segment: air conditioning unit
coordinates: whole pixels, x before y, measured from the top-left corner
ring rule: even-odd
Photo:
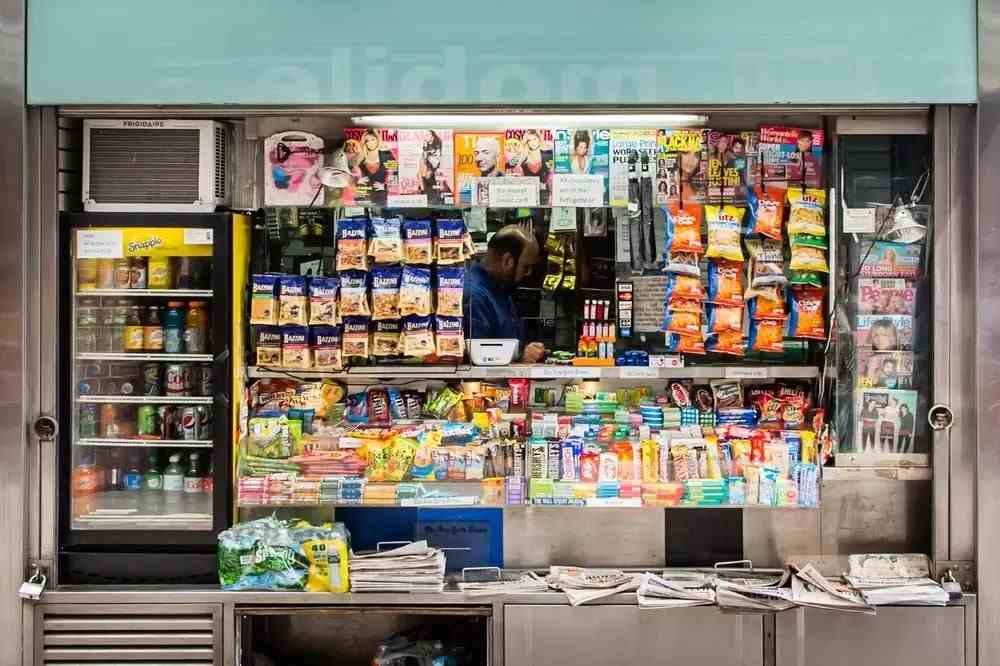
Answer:
[[[227,175],[227,129],[224,124],[207,120],[135,120],[85,120],[83,144],[83,202],[85,211],[106,212],[214,212],[218,206],[227,206],[230,200]]]

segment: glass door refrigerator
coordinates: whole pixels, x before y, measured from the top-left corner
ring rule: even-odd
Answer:
[[[62,383],[59,583],[191,583],[216,581],[215,535],[229,525],[230,505],[232,215],[218,214],[76,213],[62,216],[62,325],[59,330]]]

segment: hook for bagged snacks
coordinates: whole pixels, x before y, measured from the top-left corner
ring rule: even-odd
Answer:
[[[381,552],[384,545],[408,545],[414,543],[409,540],[399,540],[397,541],[383,541],[377,542],[376,547],[376,552]]]
[[[728,561],[718,562],[714,564],[713,568],[719,569],[720,568],[730,567],[740,565],[746,565],[748,569],[752,570],[753,568],[752,560],[748,559],[744,559],[742,560]]]

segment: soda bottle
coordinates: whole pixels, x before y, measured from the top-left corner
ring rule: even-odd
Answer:
[[[176,289],[191,289],[195,288],[195,280],[193,260],[189,257],[178,257],[176,260],[176,272],[175,279]]]
[[[101,406],[100,417],[100,436],[104,438],[115,438],[119,437],[120,425],[118,418],[118,410],[116,405],[111,403],[106,403]]]
[[[89,454],[85,453],[80,456],[79,462],[72,474],[72,493],[74,496],[79,495],[94,494],[97,490],[97,478],[95,466],[92,458]]]
[[[125,490],[125,470],[121,458],[121,451],[116,448],[111,450],[106,469],[106,486],[108,490]]]
[[[147,468],[143,478],[143,490],[158,491],[163,489],[163,476],[159,470],[158,455],[154,452],[149,455]]]
[[[203,482],[198,463],[199,457],[199,453],[191,453],[189,457],[189,465],[184,475],[183,484],[183,489],[185,493],[201,493],[203,486]]]
[[[184,333],[184,340],[186,349],[186,353],[195,354],[202,354],[206,352],[207,319],[203,308],[205,303],[201,301],[190,301],[186,319],[186,329]]]
[[[162,352],[164,348],[164,331],[161,316],[161,307],[152,305],[147,308],[146,319],[144,326],[144,343],[143,347],[145,351],[154,352]]]
[[[163,337],[164,341],[163,350],[167,353],[184,353],[184,333],[183,333],[185,317],[184,318],[183,304],[180,302],[173,301],[167,303],[167,310],[163,319]]]
[[[169,463],[163,474],[163,489],[168,492],[180,492],[184,490],[184,470],[180,464],[180,454],[176,453],[169,456]]]
[[[130,454],[124,480],[125,489],[134,491],[142,489],[143,483],[143,474],[139,467],[139,459],[137,454],[134,452]]]
[[[133,305],[128,308],[124,331],[123,347],[126,352],[142,352],[144,348],[145,334],[140,315],[140,307]]]
[[[212,494],[214,487],[214,462],[210,459],[207,473],[203,480],[203,491],[208,494]]]

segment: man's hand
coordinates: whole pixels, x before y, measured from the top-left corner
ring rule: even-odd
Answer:
[[[523,363],[539,363],[544,357],[545,348],[543,344],[539,342],[532,342],[525,347],[522,357]]]

